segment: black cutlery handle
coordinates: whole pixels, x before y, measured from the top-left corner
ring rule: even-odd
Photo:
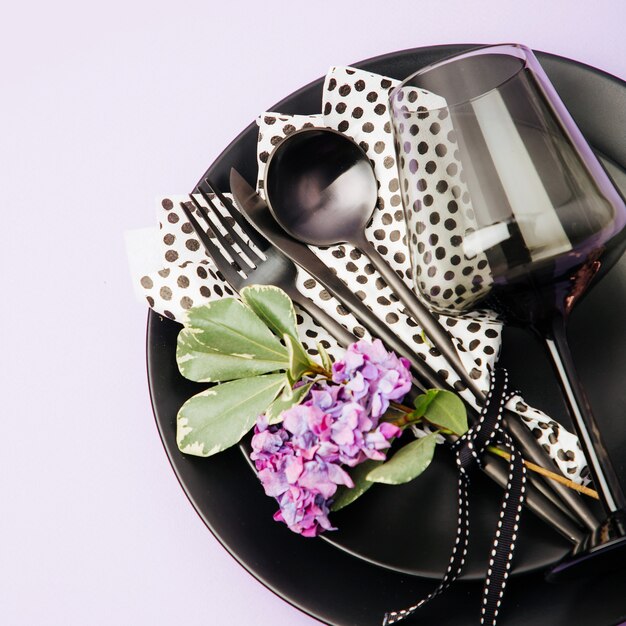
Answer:
[[[526,497],[526,506],[541,519],[551,526],[574,545],[579,545],[585,535],[578,525],[574,523],[568,515],[554,505],[552,501],[536,488],[535,480],[529,477],[534,488],[529,484]],[[483,462],[483,471],[501,487],[506,488],[508,477],[508,470],[505,464],[492,457],[484,457]]]
[[[473,391],[474,395],[481,393],[476,384],[465,369],[449,334],[431,312],[398,275],[395,271],[378,252],[373,244],[363,237],[353,243],[368,257],[390,288],[401,300],[410,316],[418,323],[428,338],[444,357],[465,385]]]

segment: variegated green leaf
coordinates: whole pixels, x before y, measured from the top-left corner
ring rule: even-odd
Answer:
[[[280,422],[282,412],[296,405],[301,403],[308,393],[314,383],[309,383],[292,390],[290,386],[286,386],[281,395],[277,397],[267,410],[266,414],[269,424],[274,424]]]
[[[296,328],[296,316],[292,301],[282,289],[269,285],[250,285],[241,290],[240,295],[245,304],[281,339],[285,333],[297,340],[298,336]]]
[[[252,310],[234,298],[223,298],[223,299],[190,309],[188,313],[187,326],[195,335],[197,340],[216,352],[244,358],[288,362],[287,350]]]
[[[287,334],[283,336],[288,352],[289,362],[288,374],[292,384],[300,380],[305,374],[314,373],[316,367],[319,368],[315,363],[311,361],[300,341]]]
[[[179,369],[182,375],[191,380],[199,382],[213,382],[226,381],[254,376],[285,369],[289,366],[286,357],[276,360],[266,360],[252,357],[246,354],[226,354],[213,350],[204,343],[198,340],[197,334],[191,329],[185,328],[179,333],[177,341],[176,357]]]
[[[392,458],[370,472],[367,476],[368,481],[396,485],[411,481],[422,473],[428,467],[432,460],[436,444],[437,433],[432,433],[406,445],[396,452]]]
[[[329,354],[324,347],[320,342],[316,342],[318,353],[320,357],[323,368],[328,372],[332,372],[332,361]]]
[[[232,381],[217,385],[200,393],[186,401],[179,411],[177,418],[177,443],[180,450],[185,453],[204,457],[213,455],[237,443],[253,426],[257,417],[265,411],[286,383],[286,376],[282,374],[268,374],[262,376]]]

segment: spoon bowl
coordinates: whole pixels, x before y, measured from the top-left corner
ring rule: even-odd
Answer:
[[[273,151],[266,165],[265,186],[267,203],[275,218],[289,234],[301,241],[312,245],[323,246],[348,242],[356,243],[355,236],[361,235],[370,220],[377,201],[377,182],[370,160],[360,146],[343,134],[328,128],[307,128],[293,133],[284,139]]]

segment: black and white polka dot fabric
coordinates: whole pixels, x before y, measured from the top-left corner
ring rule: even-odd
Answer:
[[[388,106],[388,93],[398,82],[357,69],[335,66],[327,74],[323,92],[322,113],[318,115],[284,115],[278,112],[263,113],[258,120],[259,132],[257,150],[259,169],[258,190],[263,195],[263,177],[265,164],[274,147],[288,134],[308,126],[327,126],[343,132],[359,143],[372,162],[379,185],[379,200],[373,218],[366,231],[367,237],[407,284],[413,289],[414,268],[425,260],[419,259],[411,266],[406,243],[406,229]],[[163,269],[141,278],[141,284],[149,304],[156,312],[181,322],[189,308],[233,293],[207,256],[179,206],[188,196],[170,197],[159,202],[158,218],[163,249]],[[458,379],[438,352],[431,347],[418,325],[404,313],[404,309],[368,260],[357,250],[348,245],[337,245],[323,249],[311,248],[397,335],[420,354],[452,385]],[[437,315],[450,334],[467,370],[485,392],[490,388],[489,372],[496,362],[500,346],[501,324],[484,312],[474,311],[461,316]],[[566,476],[577,482],[585,481],[588,471],[576,437],[550,418],[528,406],[518,395],[506,406],[519,414]],[[366,330],[316,281],[301,270],[298,280],[298,289],[359,337],[368,337]],[[333,358],[342,353],[337,343],[303,311],[298,311],[301,335],[311,353],[315,352],[315,342],[321,339]],[[431,230],[428,243],[431,254],[437,254],[437,248],[448,244],[438,231]],[[425,150],[434,154],[441,153],[439,133],[432,133],[432,140],[427,137]]]
[[[398,166],[411,256],[411,265],[419,291],[432,308],[445,312],[466,309],[489,291],[492,281],[489,264],[485,254],[480,251],[470,254],[464,245],[477,226],[459,157],[457,139],[444,99],[413,87],[404,87],[395,93],[394,99],[400,106],[401,115],[392,118],[395,134],[396,150],[399,160]]]
[[[141,278],[141,285],[150,306],[162,315],[176,321],[183,322],[189,308],[227,296],[235,295],[234,290],[230,287],[204,250],[180,206],[181,202],[189,202],[189,195],[163,198],[159,204],[159,223],[160,237],[163,244],[163,269]],[[303,343],[311,354],[317,354],[316,341],[320,341],[333,358],[339,358],[343,353],[343,348],[331,337],[304,311],[297,309],[297,319]],[[246,243],[256,250],[254,245],[239,228],[229,216],[228,221],[240,234]],[[194,195],[195,199],[209,211],[211,210],[201,195]],[[214,197],[213,202],[222,207],[219,199]],[[353,326],[357,324],[354,318],[349,317]],[[224,229],[218,224],[221,233],[226,235]],[[198,220],[202,223],[202,219],[198,214]]]

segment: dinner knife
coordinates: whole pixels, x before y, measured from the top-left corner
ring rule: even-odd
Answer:
[[[304,244],[294,239],[284,231],[272,216],[265,201],[233,167],[230,176],[231,192],[243,214],[253,226],[275,246],[321,283],[368,328],[373,335],[378,337],[390,348],[408,359],[419,377],[428,385],[441,388],[446,386],[424,362],[401,340],[384,325],[360,299],[354,295],[338,277]],[[550,508],[552,513],[557,514],[556,507],[571,514],[542,483],[537,483],[537,487],[552,504]],[[559,530],[571,539],[581,531],[575,530],[569,522],[568,528],[564,533],[563,528]],[[546,520],[545,511],[534,511]],[[567,487],[561,486],[568,492],[567,496],[573,495]],[[552,464],[552,459],[546,455],[547,460]],[[557,517],[562,517],[560,510]],[[544,458],[541,464],[546,465]]]
[[[437,382],[437,375],[421,359],[384,324],[366,306],[305,244],[291,237],[272,216],[266,203],[237,171],[232,168],[230,184],[234,197],[241,199],[240,207],[252,223],[258,222],[256,227],[279,249],[325,286],[332,293],[375,335],[396,352],[407,357],[422,380],[432,386],[441,386],[441,381]],[[506,428],[513,437],[528,460],[543,467],[558,470],[553,460],[540,445],[526,426],[511,411],[505,411],[503,421]],[[560,501],[552,498],[557,505],[563,503],[571,514],[591,531],[599,526],[599,520],[577,493],[565,486],[548,479],[538,479],[547,484],[548,493],[555,493]],[[485,395],[467,375],[462,380],[480,405],[486,400]],[[453,351],[459,364],[459,358],[445,329],[439,328],[438,336],[444,334],[447,338],[446,344]],[[447,348],[442,356],[449,354]],[[432,323],[439,326],[437,320]]]

